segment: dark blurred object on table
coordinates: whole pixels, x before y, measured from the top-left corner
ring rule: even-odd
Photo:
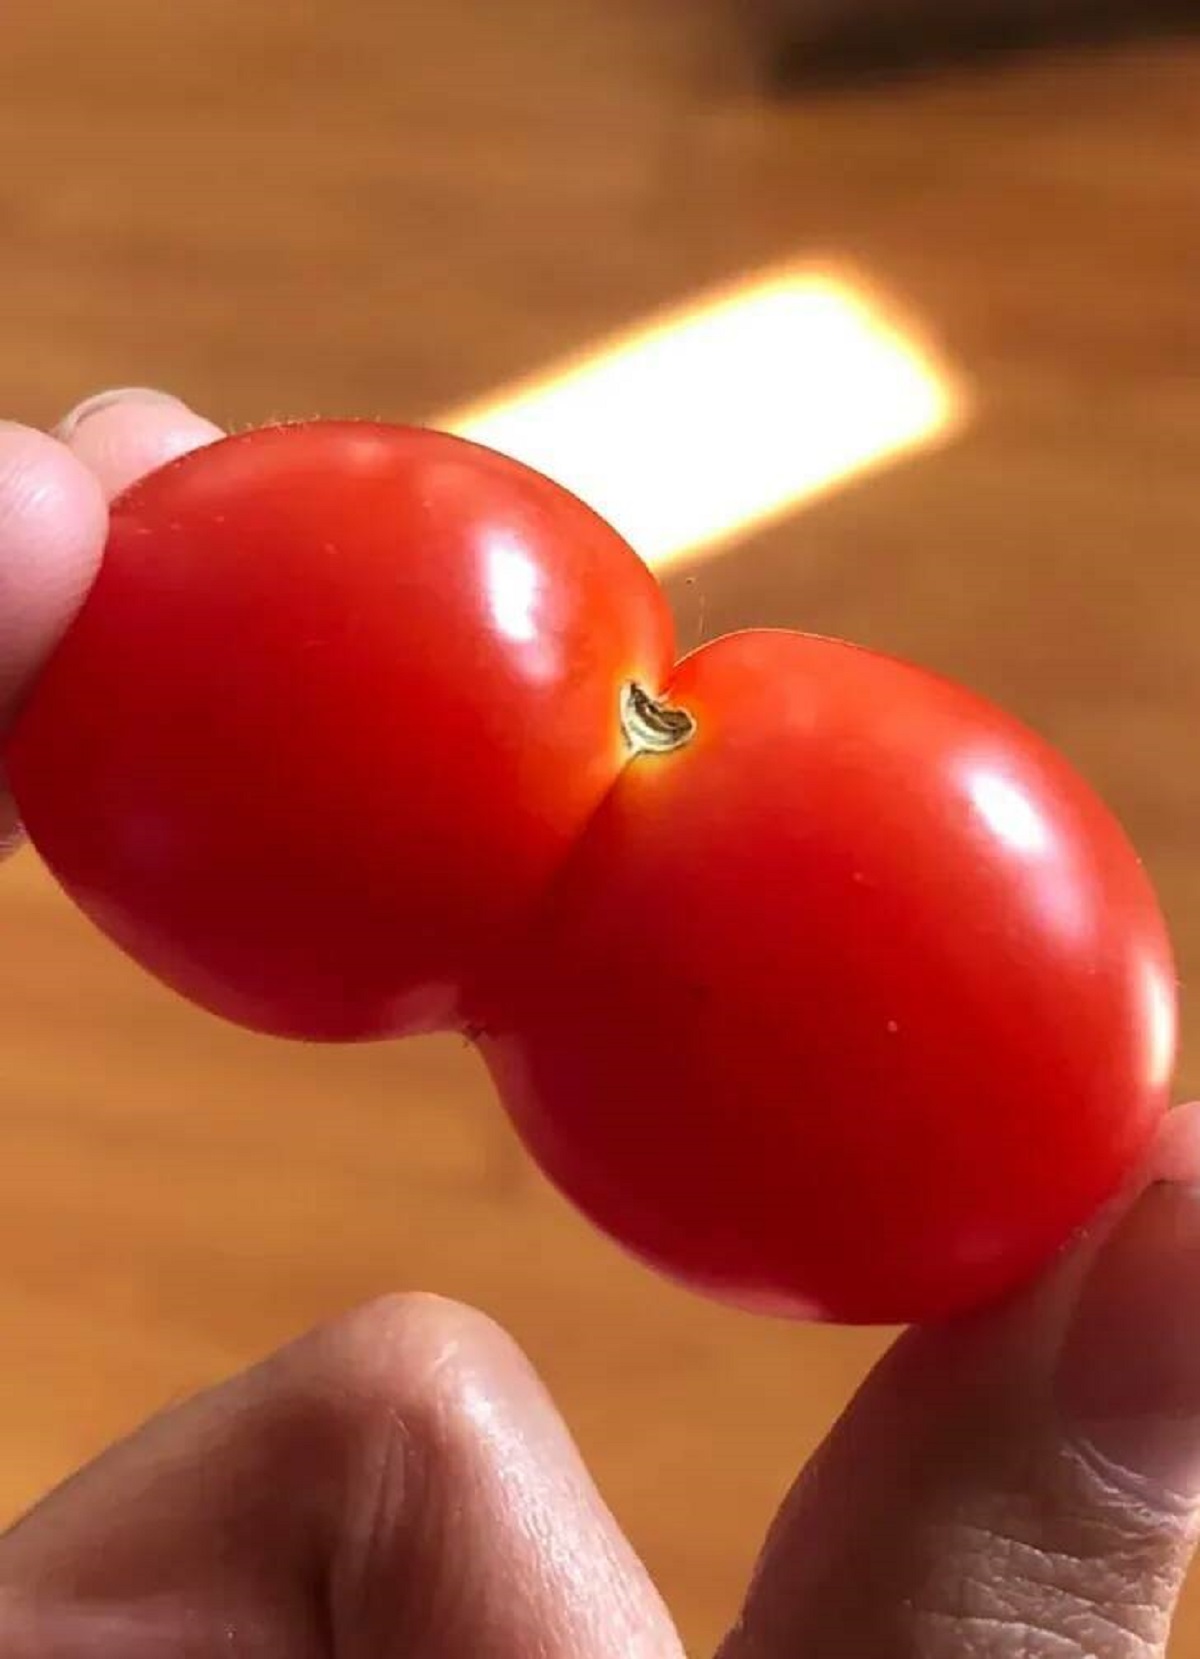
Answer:
[[[754,21],[756,54],[765,78],[780,93],[806,86],[923,73],[952,64],[967,66],[1048,44],[1099,42],[1166,32],[1200,30],[1200,0],[751,0],[746,12]]]

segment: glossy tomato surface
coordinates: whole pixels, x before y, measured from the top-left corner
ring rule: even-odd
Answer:
[[[144,966],[202,1005],[253,1028],[312,1039],[373,1037],[460,1022],[462,989],[498,949],[576,838],[626,759],[616,713],[620,687],[632,677],[661,685],[672,659],[672,632],[665,600],[643,564],[599,517],[551,482],[501,457],[440,433],[362,423],[316,423],[255,431],[202,449],[146,479],[116,504],[100,579],[25,710],[4,758],[27,830],[51,870],[87,913]]]
[[[1038,1267],[1117,1189],[1147,1145],[1165,1105],[1175,1046],[1175,977],[1167,935],[1150,883],[1120,828],[1086,784],[1036,736],[977,697],[921,670],[836,642],[766,631],[725,638],[680,664],[669,696],[697,722],[694,737],[674,752],[634,758],[600,807],[528,934],[518,969],[495,997],[484,1051],[516,1123],[551,1178],[602,1228],[646,1260],[692,1286],[756,1309],[859,1322],[904,1322],[948,1316],[1008,1291]]]

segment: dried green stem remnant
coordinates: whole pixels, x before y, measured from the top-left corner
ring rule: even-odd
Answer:
[[[696,733],[696,721],[690,713],[656,698],[636,683],[630,683],[622,688],[620,700],[620,716],[622,732],[626,743],[633,754],[668,754],[684,746]]]

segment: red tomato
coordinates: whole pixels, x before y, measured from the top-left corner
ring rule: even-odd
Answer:
[[[859,1322],[926,1320],[964,1310],[1018,1285],[1116,1190],[1145,1149],[1165,1104],[1175,1044],[1175,981],[1169,943],[1150,884],[1120,829],[1088,787],[1043,743],[998,710],[937,677],[850,645],[765,631],[720,639],[679,665],[669,700],[694,720],[694,734],[674,751],[635,757],[593,818],[526,938],[519,969],[489,1012],[485,1053],[519,1130],[550,1177],[602,1228],[650,1263],[697,1288],[754,1308]]]
[[[634,677],[661,684],[674,654],[668,608],[647,569],[603,521],[556,485],[501,457],[442,434],[357,423],[319,423],[252,432],[203,449],[148,478],[117,503],[99,582],[37,689],[5,757],[28,834],[65,889],[135,959],[198,1003],[254,1028],[309,1038],[360,1038],[458,1023],[462,993],[557,866],[626,760],[615,711],[621,686]]]
[[[194,1000],[242,1024],[292,1036],[349,1039],[444,1026],[475,1030],[518,1128],[552,1179],[614,1239],[678,1280],[752,1308],[864,1322],[924,1320],[971,1308],[1017,1285],[1047,1259],[1130,1174],[1166,1104],[1177,1025],[1171,948],[1150,884],[1118,826],[1080,778],[1026,729],[972,695],[920,670],[840,643],[769,632],[718,640],[671,671],[672,631],[658,586],[623,542],[578,501],[512,462],[439,434],[335,422],[270,430],[218,443],[154,475],[118,502],[100,579],[16,727],[5,761],[31,837],[68,893],[137,960]]]

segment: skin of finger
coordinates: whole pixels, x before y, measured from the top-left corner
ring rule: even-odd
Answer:
[[[34,674],[46,659],[85,596],[101,559],[107,523],[105,502],[97,480],[69,450],[47,435],[22,426],[0,426],[0,734],[5,729]]]
[[[102,407],[76,425],[69,416],[62,429],[71,433],[66,443],[28,428],[0,424],[0,734],[86,594],[100,562],[107,526],[106,500],[154,468],[221,436],[219,428],[165,395],[133,391]],[[19,815],[0,773],[0,859],[20,845]]]
[[[383,1659],[461,1659],[464,1654],[547,1659],[682,1659],[661,1601],[596,1494],[543,1390],[512,1343],[481,1316],[427,1297],[388,1299],[317,1332],[244,1376],[155,1421],[58,1490],[0,1541],[0,1647],[15,1652],[15,1632],[40,1627],[48,1639],[69,1617],[76,1632],[95,1620],[96,1645],[78,1647],[79,1659],[111,1659],[137,1648],[104,1645],[103,1631],[123,1619],[131,1643],[147,1635],[146,1619],[193,1642],[196,1655],[236,1650],[263,1659],[302,1659],[335,1651]]]
[[[158,394],[133,391],[101,405],[76,424],[69,415],[64,425],[67,446],[100,482],[106,496],[111,500],[142,477],[186,453],[218,440],[224,435],[220,427],[189,409],[183,402]]]
[[[2,771],[0,771],[0,861],[20,847],[22,837],[20,823],[14,802],[4,784]]]
[[[1010,1303],[952,1327],[906,1333],[881,1364],[794,1487],[769,1535],[741,1619],[721,1650],[721,1659],[793,1659],[800,1653],[852,1652],[856,1659],[1010,1659],[1056,1659],[1069,1651],[1104,1659],[1147,1659],[1164,1651],[1171,1614],[1193,1547],[1196,1515],[1173,1495],[1094,1455],[1085,1438],[1062,1420],[1054,1394],[1060,1348],[1093,1261],[1132,1212],[1137,1190],[1127,1193],[1035,1288]],[[1193,1105],[1171,1116],[1149,1165],[1200,1174],[1200,1112]]]

